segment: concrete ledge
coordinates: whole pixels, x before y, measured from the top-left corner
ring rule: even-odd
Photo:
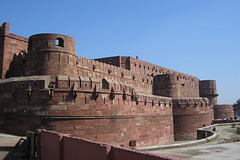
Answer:
[[[215,131],[211,131],[214,133],[212,135],[206,138],[198,140],[195,140],[187,142],[173,144],[161,145],[155,146],[143,147],[135,148],[136,150],[143,151],[148,151],[160,149],[164,149],[175,148],[184,147],[191,146],[204,143],[208,142],[215,139],[218,136],[216,132]],[[215,127],[215,125],[210,125],[212,126],[206,126],[208,127],[199,128],[204,130],[206,129]],[[175,142],[177,142],[176,140]]]

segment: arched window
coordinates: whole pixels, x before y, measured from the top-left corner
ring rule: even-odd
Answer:
[[[55,41],[55,46],[65,47],[64,46],[64,42],[62,38],[57,38]]]

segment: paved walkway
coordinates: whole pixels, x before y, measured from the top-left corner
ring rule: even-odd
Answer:
[[[194,146],[192,146],[181,148],[161,149],[152,151],[147,151],[149,152],[158,154],[162,154],[167,156],[190,160],[207,160],[211,159],[216,160],[214,159],[221,160],[240,160],[240,142],[233,142],[236,141],[240,141],[240,135],[237,135],[236,132],[237,126],[233,128],[232,129],[231,125],[228,125],[224,126],[216,126],[218,137],[214,140],[207,143],[201,144]]]
[[[8,134],[0,133],[0,160],[12,160],[13,158],[14,157],[10,154],[9,154],[12,149],[13,151],[13,148],[22,137],[10,135]]]

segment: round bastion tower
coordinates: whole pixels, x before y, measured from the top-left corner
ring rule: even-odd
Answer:
[[[164,75],[156,75],[154,78],[154,82],[153,80],[154,86],[153,91],[154,95],[164,96],[174,98],[179,98],[181,97],[180,92],[180,84],[177,79],[177,76],[173,74],[166,74]]]
[[[65,75],[72,76],[76,75],[76,71],[77,57],[75,54],[75,41],[76,40],[71,37],[65,35],[55,34],[38,34],[31,36],[29,39],[28,49],[28,53],[26,59],[26,69],[25,74],[26,76],[35,75],[49,75],[53,78],[51,79],[54,80],[56,75]]]
[[[214,80],[201,80],[199,83],[199,92],[201,97],[207,97],[209,99],[210,103],[210,104],[214,105],[218,104],[217,95],[218,97],[216,86],[216,81]]]

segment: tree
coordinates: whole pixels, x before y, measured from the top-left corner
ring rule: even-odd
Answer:
[[[236,102],[236,103],[233,104],[233,108],[235,112],[240,112],[240,100],[239,98]]]

